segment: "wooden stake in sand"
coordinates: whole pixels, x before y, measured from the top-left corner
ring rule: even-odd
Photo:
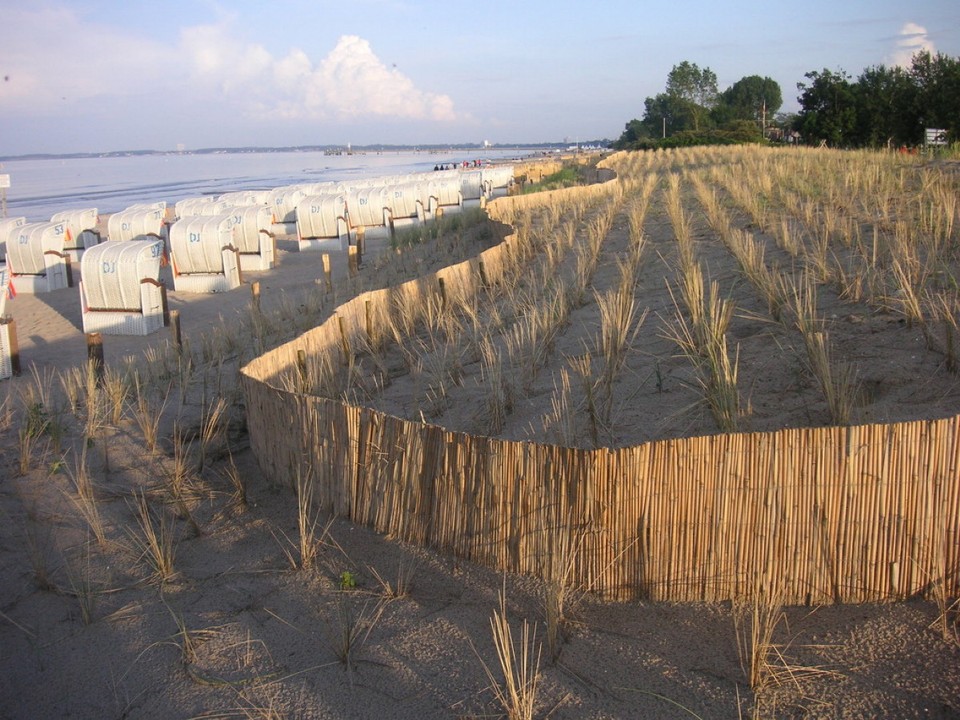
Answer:
[[[182,340],[180,320],[180,314],[179,310],[173,310],[169,312],[170,320],[170,324],[174,345],[179,354],[182,350]]]
[[[348,246],[348,261],[350,278],[353,278],[357,276],[359,272],[359,263],[358,246]]]
[[[357,232],[357,239],[356,243],[357,255],[357,263],[358,267],[362,266],[362,258],[365,252],[365,229],[362,225]]]
[[[251,284],[251,288],[253,308],[255,312],[259,313],[261,308],[260,301],[260,281],[255,281]]]
[[[346,328],[344,319],[342,315],[337,315],[338,325],[340,333],[341,347],[343,354],[343,365],[349,365],[351,352],[349,338]]]
[[[86,339],[88,360],[92,365],[94,375],[98,387],[103,385],[105,368],[104,359],[102,337],[100,333],[86,333]]]
[[[306,352],[302,349],[297,349],[297,366],[301,389],[305,393],[308,386],[307,379],[307,371]]]
[[[326,287],[327,291],[332,291],[332,273],[330,257],[329,253],[323,253],[322,260],[323,269],[326,281]]]

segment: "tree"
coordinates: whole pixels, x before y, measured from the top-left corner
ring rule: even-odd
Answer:
[[[798,99],[801,109],[798,119],[798,129],[807,141],[821,141],[833,146],[846,146],[852,143],[857,114],[855,94],[848,75],[841,69],[836,74],[825,68],[822,72],[812,71],[804,75],[811,83],[798,83],[797,88],[802,92]]]
[[[918,121],[925,127],[947,129],[951,139],[957,140],[960,135],[960,68],[960,59],[938,53],[934,56],[925,50],[913,56],[909,75],[916,89],[916,108],[919,114]]]
[[[770,78],[751,75],[742,78],[720,94],[714,114],[720,125],[737,120],[754,120],[761,126],[778,111],[782,104],[782,95],[780,85]]]
[[[897,146],[917,144],[923,137],[917,109],[917,93],[908,73],[900,67],[888,68],[882,65],[868,68],[860,75],[854,87],[856,104],[856,121],[851,140],[853,144],[860,146],[880,147],[889,143]]]
[[[674,98],[687,103],[692,114],[693,130],[699,130],[701,123],[709,110],[717,103],[717,80],[716,75],[709,67],[705,67],[701,70],[697,64],[684,61],[673,67],[667,77],[666,94]]]

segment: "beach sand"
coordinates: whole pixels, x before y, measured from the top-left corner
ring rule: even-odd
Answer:
[[[24,373],[2,384],[0,518],[0,718],[477,718],[502,716],[483,664],[500,677],[489,624],[503,589],[516,640],[523,620],[538,625],[537,640],[543,640],[542,582],[467,564],[445,554],[400,543],[337,519],[318,519],[319,550],[313,568],[293,569],[291,560],[299,559],[297,503],[293,490],[265,483],[245,439],[242,408],[231,407],[229,433],[213,446],[202,470],[196,468],[196,442],[181,507],[169,488],[177,470],[176,438],[196,429],[216,392],[216,371],[196,372],[189,392],[166,397],[158,453],[149,453],[129,408],[118,423],[103,422],[90,442],[84,440],[85,411],[63,413],[66,434],[58,451],[44,434],[25,473],[19,473],[18,426],[37,377],[60,402],[65,394],[52,374],[81,366],[87,354],[76,287],[41,295],[21,294],[6,307],[17,323]],[[543,648],[535,718],[748,718],[755,703],[738,656],[733,609],[728,604],[612,603],[580,591],[569,597],[570,618],[556,659]],[[960,717],[960,646],[937,632],[935,604],[917,599],[898,604],[787,608],[776,640],[792,664],[809,669],[771,689],[763,698],[762,717],[921,718]],[[244,287],[219,295],[168,295],[194,352],[216,327],[239,325],[249,314],[251,281],[260,281],[265,313],[318,288],[319,254],[281,252],[278,269],[246,274]],[[136,502],[141,493],[170,520],[176,539],[174,574],[163,584],[151,580],[139,546]],[[126,357],[165,352],[170,336],[166,329],[145,338],[103,336],[106,364],[116,369]],[[85,453],[106,540],[95,542],[75,500],[78,460]],[[219,376],[221,394],[237,402],[231,367]],[[248,492],[245,504],[238,501],[230,463]],[[386,248],[373,244],[361,274],[374,272],[373,254]],[[336,257],[337,276],[346,275],[346,258]],[[345,662],[344,637],[353,643]]]

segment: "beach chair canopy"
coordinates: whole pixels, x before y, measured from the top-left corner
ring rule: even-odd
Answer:
[[[137,203],[129,206],[124,210],[160,210],[165,215],[167,207],[166,201],[156,201],[158,202],[144,203]]]
[[[107,236],[110,241],[126,241],[147,236],[160,236],[163,228],[165,210],[157,208],[143,208],[141,209],[129,209],[110,215],[107,222]]]
[[[313,195],[303,198],[297,206],[296,213],[298,233],[301,238],[330,238],[339,237],[341,228],[346,221],[346,198],[343,194],[332,194]]]
[[[98,208],[88,208],[86,209],[68,210],[55,213],[51,218],[51,222],[58,223],[63,222],[66,227],[66,244],[69,248],[77,241],[81,233],[85,231],[95,231],[99,221]]]
[[[347,193],[346,200],[350,227],[383,227],[386,223],[384,210],[387,206],[386,190],[383,186],[356,187]]]
[[[251,190],[247,191],[240,191],[222,194],[217,198],[217,202],[221,202],[225,203],[231,207],[256,206],[265,206],[269,204],[270,198],[270,192],[266,190]]]
[[[249,205],[230,208],[227,213],[233,218],[233,243],[241,253],[259,253],[261,248],[261,233],[271,231],[272,219],[272,209],[265,205]]]
[[[512,165],[488,167],[481,170],[483,184],[491,190],[500,190],[508,188],[513,184],[514,178],[514,169]]]
[[[182,274],[205,273],[222,273],[224,269],[222,251],[226,247],[235,247],[233,243],[233,215],[219,215],[217,216],[198,216],[181,218],[170,226],[169,237],[171,251],[176,272]]]
[[[416,218],[423,219],[423,206],[421,202],[420,188],[417,183],[407,182],[406,183],[394,184],[386,186],[386,205],[389,209],[392,217],[396,219],[405,218]]]
[[[0,259],[4,258],[6,253],[6,246],[8,237],[16,233],[19,228],[26,224],[26,217],[15,217],[13,218],[6,218],[0,219]]]
[[[13,273],[23,275],[46,275],[47,269],[44,254],[50,252],[60,255],[64,252],[64,246],[67,228],[63,222],[40,222],[38,223],[27,223],[14,230],[8,239],[7,248],[7,263]]]
[[[430,196],[423,198],[425,208],[429,205],[428,201],[429,197],[434,197],[440,207],[462,205],[461,182],[459,176],[455,174],[446,174],[442,176],[437,172],[438,177],[436,179],[430,178],[425,183],[425,187]]]
[[[300,201],[307,195],[301,186],[285,186],[276,189],[271,192],[270,199],[270,204],[273,209],[273,220],[277,223],[292,223],[296,221],[296,208]]]
[[[141,284],[146,279],[158,284],[163,248],[162,240],[149,240],[107,241],[87,250],[81,260],[81,268],[85,300],[89,309],[138,312],[142,310]]]
[[[178,220],[186,217],[207,216],[213,216],[225,214],[234,204],[228,201],[221,200],[210,197],[204,197],[200,198],[189,198],[178,201],[175,206],[175,212]]]
[[[479,200],[483,194],[483,179],[481,170],[461,172],[459,178],[462,197],[469,200]]]

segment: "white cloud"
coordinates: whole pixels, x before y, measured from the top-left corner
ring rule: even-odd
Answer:
[[[190,61],[193,79],[222,94],[226,100],[245,109],[251,115],[297,119],[340,119],[370,117],[447,121],[458,119],[451,97],[418,89],[412,80],[393,67],[389,67],[378,58],[367,41],[357,36],[342,36],[332,51],[316,65],[302,50],[293,49],[284,57],[277,59],[259,44],[241,44],[221,24],[184,29],[181,34],[181,50]]]
[[[13,7],[4,8],[3,54],[0,63],[2,74],[9,79],[0,84],[0,104],[15,103],[17,107],[42,114],[68,111],[72,106],[109,97],[150,95],[166,89],[171,62],[175,62],[168,47],[147,37],[137,37],[114,28],[89,22],[73,10],[63,6]]]
[[[936,52],[933,42],[929,38],[926,28],[908,21],[901,29],[896,44],[896,49],[889,58],[889,65],[907,68],[911,65],[912,57],[918,52],[927,51],[932,54]]]

